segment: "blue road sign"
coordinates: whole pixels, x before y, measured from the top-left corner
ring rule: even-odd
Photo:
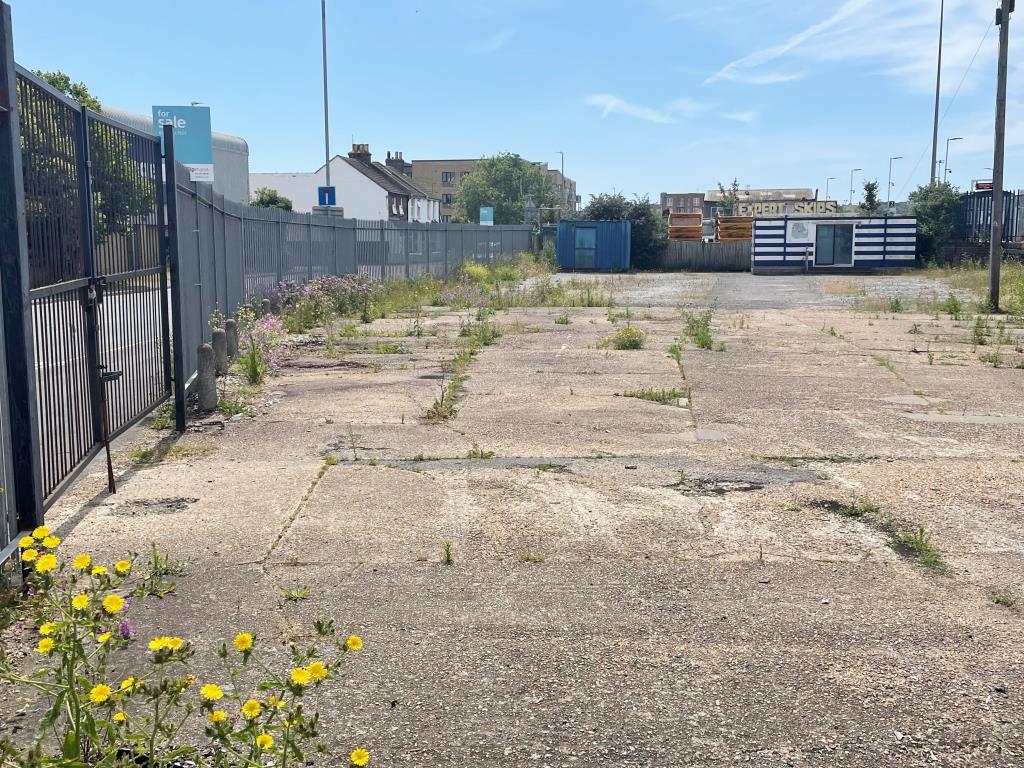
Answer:
[[[336,188],[333,186],[318,186],[318,206],[336,206]]]
[[[480,207],[480,216],[479,223],[482,225],[489,226],[494,224],[494,211],[493,207]]]

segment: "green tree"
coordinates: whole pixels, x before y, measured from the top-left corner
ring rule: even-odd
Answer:
[[[543,169],[513,153],[503,153],[498,155],[480,160],[476,169],[461,180],[454,200],[458,218],[467,222],[477,223],[480,207],[494,207],[494,224],[522,224],[526,200],[531,199],[540,208],[552,208],[558,204],[558,195],[549,175]]]
[[[876,214],[881,208],[878,198],[878,181],[873,181],[865,180],[863,184],[864,195],[862,201],[859,205],[860,211],[867,214]]]
[[[952,242],[954,236],[956,211],[960,201],[960,193],[947,182],[920,186],[908,196],[908,200],[917,219],[917,255],[923,259],[931,259],[936,257],[946,245]]]
[[[250,202],[253,206],[272,208],[277,208],[288,211],[293,210],[293,205],[290,199],[281,195],[277,190],[267,187],[260,187],[255,190],[251,198]]]
[[[734,178],[728,189],[719,181],[718,186],[721,197],[721,204],[722,212],[726,215],[732,215],[739,198],[740,187],[737,178]]]
[[[663,217],[652,207],[649,198],[638,196],[630,200],[619,193],[594,195],[581,214],[583,220],[629,220],[631,224],[631,264],[640,269],[652,269],[659,267],[667,242],[667,226]]]
[[[100,101],[90,93],[86,85],[82,82],[73,82],[70,76],[62,71],[43,71],[37,70],[33,73],[53,87],[83,105],[97,112],[102,112],[102,107]]]

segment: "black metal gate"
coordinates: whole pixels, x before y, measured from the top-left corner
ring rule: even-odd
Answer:
[[[105,432],[114,437],[166,398],[170,390],[168,316],[160,139],[113,121],[78,104],[19,66],[17,70],[17,107],[20,118],[25,217],[39,435],[42,494],[49,501],[102,446]]]

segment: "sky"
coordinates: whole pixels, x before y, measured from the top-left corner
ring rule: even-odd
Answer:
[[[900,199],[929,178],[939,0],[717,0],[701,3],[684,0],[374,0],[328,0],[331,153],[347,151],[354,138],[382,160],[387,150],[402,151],[406,159],[474,158],[509,151],[558,168],[564,151],[565,170],[583,196],[614,191],[630,196],[707,190],[737,178],[742,187],[809,187],[845,202],[853,168],[857,200],[864,179],[877,180],[884,199],[890,156],[902,156],[893,163],[893,199]],[[30,69],[64,70],[109,106],[150,114],[151,105],[202,102],[211,106],[214,129],[248,140],[251,172],[315,170],[324,160],[319,1],[315,0],[176,0],[172,3],[125,0],[11,0],[16,59]],[[949,179],[960,188],[991,175],[998,31],[993,22],[996,0],[946,0],[939,160],[950,136]],[[1024,185],[1024,8],[1011,22],[1006,163],[1007,187]]]

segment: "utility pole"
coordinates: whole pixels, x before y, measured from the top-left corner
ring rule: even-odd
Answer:
[[[1000,275],[1002,252],[1004,205],[1003,188],[1008,52],[1010,14],[1013,10],[1014,0],[1002,0],[996,15],[996,24],[1000,27],[997,79],[994,151],[992,185],[992,201],[989,276],[989,303],[992,311],[999,311]]]
[[[942,51],[943,37],[944,9],[944,0],[940,0],[940,17],[937,66],[933,129],[932,151],[930,171],[930,178],[932,186],[936,183],[937,177],[936,169],[937,157],[938,133],[940,98]]]
[[[862,168],[855,168],[851,169],[850,178],[850,190],[849,205],[852,206],[852,202],[854,193],[854,173],[858,171],[862,171]]]
[[[828,177],[826,181],[825,195],[824,199],[827,201],[829,198],[829,189],[830,181],[836,179],[836,177]]]
[[[889,167],[887,189],[887,208],[891,206],[891,191],[893,184],[891,180],[892,170],[892,164],[894,160],[903,159],[902,156],[894,156],[889,158]]]
[[[943,181],[945,182],[947,176],[950,172],[948,164],[949,146],[950,142],[953,141],[962,140],[964,137],[948,137],[946,140],[946,148],[945,153],[944,166]]]
[[[567,204],[567,191],[564,170],[564,151],[559,151],[556,153],[560,154],[561,160],[561,171],[560,169],[561,179],[562,197],[563,206]]]
[[[325,186],[331,186],[330,175],[329,123],[328,96],[327,42],[326,23],[326,0],[321,0],[322,32],[323,78],[324,124],[325,156],[325,171],[326,175]]]

